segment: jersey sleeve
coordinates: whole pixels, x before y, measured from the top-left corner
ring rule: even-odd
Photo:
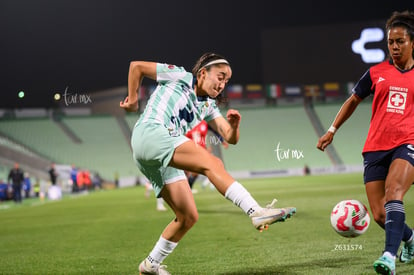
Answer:
[[[362,99],[363,99],[374,93],[374,92],[372,89],[372,81],[370,73],[370,70],[367,70],[365,73],[357,83],[353,89],[352,88],[353,93]]]
[[[157,63],[157,77],[156,81],[161,84],[165,84],[169,82],[180,82],[185,84],[186,86],[191,87],[193,78],[191,73],[187,72],[183,67],[179,67],[175,65],[168,64],[162,63]]]
[[[218,117],[222,116],[222,115],[216,103],[215,104],[215,100],[210,99],[208,100],[209,106],[208,111],[205,117],[204,118],[205,121],[208,122]]]

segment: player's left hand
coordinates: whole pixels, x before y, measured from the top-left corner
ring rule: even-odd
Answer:
[[[237,129],[239,125],[241,120],[241,115],[237,110],[233,109],[229,109],[226,116],[228,121],[232,128]]]

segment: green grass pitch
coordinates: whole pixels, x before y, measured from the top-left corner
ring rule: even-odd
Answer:
[[[334,232],[330,224],[330,213],[334,205],[342,199],[357,199],[367,205],[361,174],[315,176],[240,180],[244,185],[263,206],[277,197],[279,206],[297,206],[297,214],[285,222],[271,225],[268,231],[260,233],[254,229],[248,217],[240,210],[214,190],[202,189],[197,182],[195,186],[200,192],[194,195],[200,215],[199,220],[164,263],[172,274],[375,274],[371,264],[381,255],[384,242],[384,233],[372,219],[369,230],[358,238],[346,239]],[[0,274],[138,274],[137,265],[149,253],[166,224],[173,219],[172,211],[162,212],[155,211],[155,197],[145,198],[143,186],[95,192],[85,196],[67,196],[59,202],[41,202],[37,199],[29,199],[17,206],[12,202],[0,203]],[[414,194],[410,190],[405,197],[405,204],[407,223],[413,226]],[[398,274],[414,274],[414,265],[397,263]]]

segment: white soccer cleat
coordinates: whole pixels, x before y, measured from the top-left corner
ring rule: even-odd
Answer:
[[[250,216],[253,224],[255,228],[261,232],[264,230],[267,230],[269,225],[278,222],[282,222],[289,218],[296,213],[296,207],[273,208],[273,206],[278,200],[274,199],[271,204],[267,205],[266,207],[256,211]]]
[[[138,269],[139,269],[139,274],[142,275],[171,275],[166,269],[167,266],[165,265],[159,265],[153,264],[147,259],[145,259],[145,260],[141,262]]]

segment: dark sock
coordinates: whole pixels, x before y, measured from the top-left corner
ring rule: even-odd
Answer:
[[[405,212],[404,207],[402,201],[392,200],[385,204],[386,217],[385,226],[386,235],[385,244],[385,251],[389,252],[394,256],[396,255],[402,239],[404,230],[405,222]]]
[[[402,241],[407,242],[411,238],[413,234],[413,230],[406,224],[404,224],[403,234],[402,237]]]

